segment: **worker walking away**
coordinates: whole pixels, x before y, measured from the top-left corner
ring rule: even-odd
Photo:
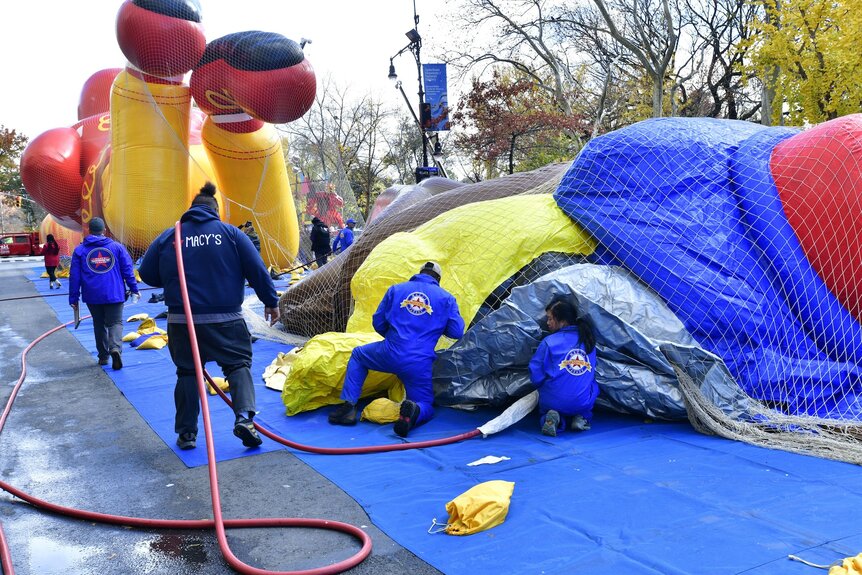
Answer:
[[[353,218],[350,218],[345,221],[345,226],[337,235],[332,245],[332,252],[336,255],[346,250],[351,246],[354,241],[354,234],[353,229],[355,228],[356,222]]]
[[[329,229],[319,217],[312,218],[312,226],[310,234],[312,252],[313,252],[318,268],[327,263],[328,255],[331,253]]]
[[[437,358],[435,348],[441,335],[456,339],[463,337],[464,326],[455,297],[440,286],[441,266],[434,262],[428,262],[408,281],[393,285],[387,290],[372,319],[374,330],[384,337],[383,341],[367,344],[354,349],[349,360],[341,396],[345,403],[334,408],[329,415],[329,423],[339,425],[354,425],[357,421],[357,403],[361,395],[363,385],[369,370],[392,373],[403,382],[407,398],[401,403],[399,419],[394,423],[394,432],[404,438],[411,429],[431,419],[434,413],[433,407],[432,366]]]
[[[567,428],[580,431],[589,429],[592,419],[592,412],[599,390],[596,380],[596,340],[592,326],[586,317],[580,317],[577,302],[574,298],[556,296],[546,307],[547,324],[552,333],[542,340],[529,364],[529,371],[532,384],[538,389],[541,428],[544,435],[553,436]]]
[[[123,310],[127,286],[131,294],[133,304],[139,300],[139,292],[130,255],[123,245],[104,235],[105,223],[101,218],[95,217],[89,221],[89,233],[72,254],[69,279],[69,304],[77,312],[80,298],[87,306],[92,318],[99,365],[107,365],[109,355],[112,359],[112,370],[122,369]]]
[[[201,362],[215,361],[221,368],[229,384],[235,418],[233,433],[248,447],[257,447],[262,441],[253,424],[253,419],[257,412],[255,391],[251,374],[252,348],[251,336],[242,315],[241,305],[244,299],[244,289],[246,280],[265,306],[264,315],[271,325],[279,318],[278,301],[272,280],[259,254],[246,234],[235,227],[220,221],[215,185],[207,182],[180,219],[183,262],[188,280],[188,292]],[[191,345],[182,298],[174,242],[174,229],[168,229],[153,242],[145,254],[139,270],[142,280],[153,286],[164,288],[165,303],[168,307],[168,347],[176,368],[177,380],[174,395],[176,410],[175,431],[178,435],[177,444],[182,450],[195,448],[200,408]]]
[[[56,277],[56,269],[59,265],[59,245],[52,234],[47,234],[46,241],[42,249],[42,254],[44,257],[44,263],[49,279],[49,289],[61,288],[61,284]]]

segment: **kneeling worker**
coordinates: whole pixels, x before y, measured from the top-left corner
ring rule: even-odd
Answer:
[[[357,421],[357,405],[368,370],[392,373],[404,383],[407,399],[401,403],[399,419],[394,424],[394,433],[405,438],[410,429],[427,421],[433,417],[432,365],[436,358],[435,347],[441,335],[456,339],[463,337],[464,326],[455,297],[439,286],[441,268],[436,262],[427,262],[409,281],[393,285],[386,292],[372,319],[374,330],[383,336],[385,340],[357,347],[353,351],[347,367],[341,398],[346,402],[332,410],[329,415],[329,423],[340,425],[354,425]]]
[[[273,324],[279,317],[278,298],[271,278],[259,254],[248,237],[237,228],[220,221],[215,185],[207,182],[181,218],[181,246],[188,287],[190,304],[202,363],[216,361],[229,382],[233,408],[236,418],[233,432],[246,447],[257,447],[262,441],[252,422],[256,410],[255,390],[250,370],[252,360],[252,341],[241,310],[246,279],[264,305],[264,316]],[[181,293],[174,242],[174,229],[168,229],[153,242],[144,256],[139,271],[141,278],[151,286],[164,288],[165,303],[168,307],[168,347],[176,369],[177,380],[174,395],[176,409],[175,431],[178,435],[177,444],[182,450],[195,448],[200,406],[190,339]]]

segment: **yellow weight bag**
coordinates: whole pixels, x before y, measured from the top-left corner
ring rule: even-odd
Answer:
[[[444,532],[451,535],[468,535],[480,532],[494,527],[502,523],[507,515],[515,483],[499,480],[493,480],[476,485],[446,504],[446,509],[449,514],[448,522],[443,526],[434,519],[428,533]]]

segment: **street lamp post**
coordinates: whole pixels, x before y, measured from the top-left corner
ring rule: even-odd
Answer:
[[[414,28],[405,33],[410,43],[390,58],[390,62],[388,78],[395,83],[396,88],[400,90],[418,126],[422,141],[422,168],[426,168],[421,173],[418,168],[416,176],[417,183],[421,179],[420,174],[427,175],[429,166],[428,157],[429,140],[426,131],[427,115],[422,74],[421,56],[420,58],[422,40],[417,30],[419,21],[419,17],[416,11],[416,5],[414,0]],[[419,88],[418,94],[419,98],[419,116],[414,112],[395,71],[394,59],[409,50],[413,55],[416,62]],[[438,162],[435,157],[435,164]]]

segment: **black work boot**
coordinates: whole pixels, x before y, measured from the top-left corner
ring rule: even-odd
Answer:
[[[329,423],[333,425],[338,425],[351,426],[357,424],[357,412],[355,404],[345,402],[331,410],[328,416]]]
[[[254,427],[252,420],[244,417],[237,417],[237,418],[233,432],[235,436],[241,439],[244,446],[247,447],[256,447],[262,444],[262,440],[256,429]]]
[[[176,442],[179,448],[183,450],[187,450],[192,449],[196,447],[196,434],[189,432],[185,433],[179,434]]]
[[[414,402],[409,400],[405,400],[401,403],[399,419],[394,424],[393,428],[395,433],[401,437],[406,437],[409,431],[415,427],[418,418],[420,414],[420,407]]]
[[[116,349],[109,352],[112,359],[112,369],[117,370],[122,369],[123,365],[121,357],[121,352]]]

